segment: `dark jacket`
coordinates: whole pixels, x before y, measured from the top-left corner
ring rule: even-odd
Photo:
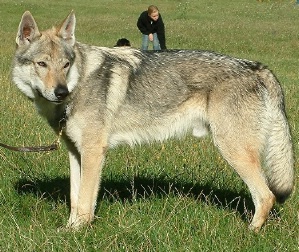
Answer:
[[[159,12],[159,19],[158,17],[157,21],[153,21],[148,15],[148,13],[147,11],[143,11],[137,21],[137,26],[141,33],[148,35],[151,33],[157,33],[161,49],[166,49],[165,30],[165,29],[161,14]]]

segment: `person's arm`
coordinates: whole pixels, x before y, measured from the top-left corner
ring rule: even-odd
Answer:
[[[142,34],[148,35],[151,33],[147,28],[147,24],[146,26],[147,21],[147,13],[145,13],[146,15],[144,15],[144,13],[145,12],[141,13],[140,17],[138,18],[137,25],[138,28]]]
[[[157,34],[159,41],[161,49],[163,50],[167,49],[166,46],[165,29],[164,23],[161,15],[160,15],[158,20],[157,27]]]

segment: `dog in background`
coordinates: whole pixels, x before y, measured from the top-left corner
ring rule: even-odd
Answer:
[[[179,137],[188,133],[200,137],[210,132],[216,145],[223,156],[241,177],[250,190],[255,207],[255,212],[249,228],[259,230],[265,221],[275,201],[284,202],[292,192],[294,181],[293,153],[290,132],[284,108],[284,99],[280,84],[271,71],[260,63],[231,57],[207,51],[192,50],[180,50],[153,52],[144,52],[131,48],[109,48],[92,46],[80,43],[75,40],[75,16],[72,11],[59,26],[45,31],[40,31],[31,13],[26,11],[21,18],[16,39],[17,46],[12,72],[13,80],[19,89],[35,102],[39,113],[47,120],[56,133],[63,132],[63,138],[68,149],[70,162],[71,208],[68,227],[77,228],[84,224],[90,223],[94,218],[94,213],[105,155],[108,149],[122,143],[132,144],[164,140],[174,136]],[[64,120],[64,128],[60,125]]]

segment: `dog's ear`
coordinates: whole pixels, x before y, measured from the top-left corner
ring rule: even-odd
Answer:
[[[75,15],[73,10],[72,10],[65,20],[62,23],[58,29],[58,36],[62,37],[66,42],[72,46],[75,44],[75,30],[76,20]]]
[[[29,45],[34,38],[41,35],[39,31],[36,23],[32,15],[29,11],[25,11],[23,15],[21,21],[19,25],[18,31],[16,39],[16,44],[19,46],[25,45]]]

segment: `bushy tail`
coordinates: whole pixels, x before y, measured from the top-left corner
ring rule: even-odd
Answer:
[[[293,150],[290,131],[284,107],[284,99],[280,84],[274,75],[268,69],[264,69],[259,72],[261,79],[267,90],[266,100],[267,114],[268,129],[265,150],[265,162],[266,168],[265,172],[268,183],[270,189],[276,197],[276,199],[279,203],[283,203],[292,192],[294,185],[294,163]]]

